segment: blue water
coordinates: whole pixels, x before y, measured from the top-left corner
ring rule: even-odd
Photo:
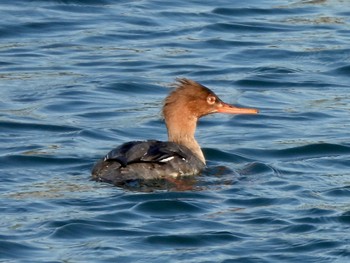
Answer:
[[[158,1],[66,0],[24,1],[18,0],[2,0],[0,7],[0,210],[0,262],[350,262],[350,121],[350,3],[340,0]],[[93,163],[114,147],[126,141],[149,139],[166,139],[166,131],[160,112],[162,102],[176,77],[192,78],[213,89],[224,101],[261,109],[258,116],[208,116],[200,121],[196,135],[206,155],[209,169],[200,176],[184,181],[181,186],[170,185],[159,189],[124,189],[89,180]]]

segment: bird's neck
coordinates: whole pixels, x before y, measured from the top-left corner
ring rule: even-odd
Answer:
[[[185,146],[191,150],[205,165],[206,162],[203,153],[198,143],[194,137],[197,123],[197,118],[190,115],[182,114],[180,115],[174,115],[167,118],[165,120],[168,131],[168,140]]]

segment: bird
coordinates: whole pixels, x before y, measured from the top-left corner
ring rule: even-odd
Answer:
[[[92,179],[96,181],[110,183],[119,186],[136,180],[169,179],[200,174],[206,167],[206,161],[200,146],[195,138],[195,133],[198,119],[204,116],[216,113],[239,114],[256,114],[260,111],[254,108],[243,108],[228,104],[224,102],[211,90],[205,86],[193,80],[182,78],[176,80],[175,87],[164,100],[162,111],[167,130],[168,141],[151,140],[127,142],[114,149],[109,152],[101,159],[97,161],[92,170]]]

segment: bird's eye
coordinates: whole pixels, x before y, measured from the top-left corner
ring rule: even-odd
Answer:
[[[207,99],[207,103],[211,105],[212,105],[216,102],[216,98],[213,96],[208,96]]]

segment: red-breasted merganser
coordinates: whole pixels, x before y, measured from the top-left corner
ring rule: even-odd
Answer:
[[[206,87],[194,81],[187,79],[178,79],[176,89],[171,92],[165,99],[163,109],[163,113],[168,133],[168,141],[164,142],[155,140],[127,142],[109,152],[105,157],[97,162],[92,171],[92,178],[97,181],[108,182],[117,185],[121,185],[129,181],[140,179],[146,180],[151,179],[170,178],[187,175],[195,175],[201,172],[205,168],[206,162],[202,151],[194,136],[198,119],[206,115],[214,113],[243,114],[254,114],[258,113],[258,109],[248,108],[241,108],[224,103],[215,93]]]

